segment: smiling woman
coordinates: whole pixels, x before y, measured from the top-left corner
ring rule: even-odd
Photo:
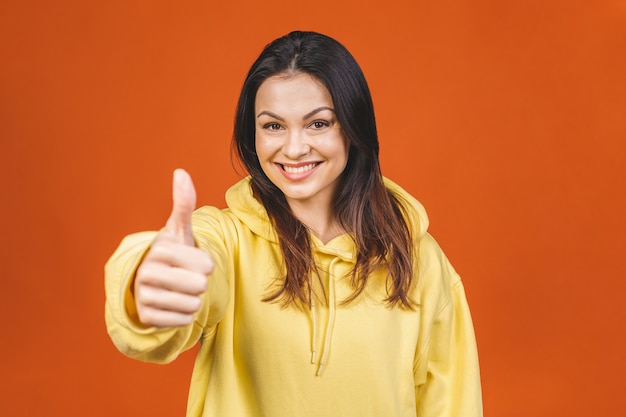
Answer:
[[[153,362],[168,362],[201,341],[189,393],[188,416],[328,416],[473,417],[482,415],[481,387],[473,328],[462,282],[433,238],[427,233],[428,221],[422,205],[400,187],[382,177],[378,157],[378,141],[371,97],[363,74],[351,54],[338,42],[316,32],[293,32],[269,44],[253,64],[244,83],[237,108],[233,146],[250,175],[227,192],[228,209],[205,207],[195,210],[195,190],[189,174],[179,169],[174,175],[172,212],[163,231],[128,236],[106,265],[106,316],[109,333],[117,347],[130,357]]]
[[[277,75],[267,79],[260,87],[256,95],[255,110],[257,114],[256,139],[255,145],[259,162],[266,176],[284,195],[293,213],[324,243],[343,233],[343,229],[332,212],[333,201],[339,182],[340,177],[347,164],[349,145],[335,116],[332,99],[328,91],[320,81],[305,73]]]

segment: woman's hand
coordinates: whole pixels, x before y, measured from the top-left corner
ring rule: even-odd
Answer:
[[[156,238],[136,273],[134,291],[139,320],[145,325],[160,327],[173,327],[184,326],[192,323],[195,314],[201,307],[202,302],[200,297],[207,289],[207,275],[213,271],[213,262],[209,254],[195,246],[191,225],[191,216],[196,204],[196,192],[189,174],[181,169],[174,171],[173,190],[173,209],[164,229]]]

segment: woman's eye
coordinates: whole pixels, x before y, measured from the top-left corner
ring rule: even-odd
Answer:
[[[321,120],[317,120],[313,122],[309,125],[315,129],[322,129],[329,126],[330,124],[329,122]]]
[[[272,131],[276,131],[281,129],[281,126],[277,123],[273,123],[266,123],[268,124],[264,125],[264,129],[270,130]]]

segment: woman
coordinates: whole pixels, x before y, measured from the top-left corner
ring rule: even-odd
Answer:
[[[187,416],[480,416],[482,411],[478,363],[472,323],[461,280],[427,230],[428,220],[421,205],[398,186],[383,178],[379,168],[377,135],[371,98],[364,76],[350,53],[335,40],[315,32],[293,32],[268,44],[249,71],[238,102],[233,145],[250,175],[227,191],[227,209],[203,207],[195,211],[195,191],[189,174],[178,169],[174,176],[172,213],[163,231],[135,234],[126,238],[106,265],[106,318],[110,336],[123,354],[145,361],[167,363],[199,341],[201,345],[192,376]]]

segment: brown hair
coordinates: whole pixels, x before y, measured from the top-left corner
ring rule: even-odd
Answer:
[[[331,95],[337,118],[350,145],[347,166],[342,174],[333,205],[334,214],[341,225],[352,237],[356,246],[356,263],[351,275],[351,281],[355,291],[345,302],[353,301],[365,289],[370,273],[381,267],[388,268],[386,301],[391,305],[414,306],[408,294],[414,280],[412,258],[415,250],[405,204],[384,186],[378,158],[379,149],[373,105],[367,83],[361,69],[347,49],[334,39],[314,32],[293,32],[267,45],[250,69],[244,83],[238,103],[235,121],[233,148],[251,176],[251,182],[254,195],[263,204],[277,233],[285,265],[285,275],[278,287],[263,301],[280,301],[285,305],[293,303],[311,303],[312,277],[318,273],[311,250],[310,236],[306,227],[292,213],[284,195],[265,175],[259,163],[255,149],[255,131],[254,104],[258,88],[267,78],[285,72],[310,74],[323,83]]]

